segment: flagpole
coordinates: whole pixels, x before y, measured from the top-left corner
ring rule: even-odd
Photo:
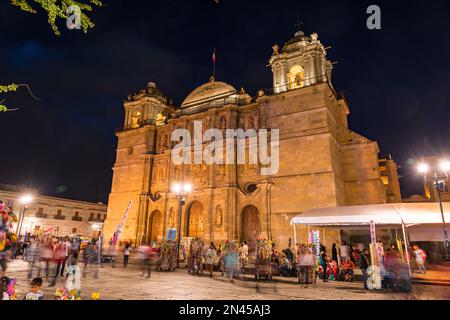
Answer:
[[[213,76],[215,80],[216,78],[216,50],[214,47],[213,58]]]

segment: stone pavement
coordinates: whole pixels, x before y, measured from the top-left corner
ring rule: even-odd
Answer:
[[[217,272],[212,279],[206,275],[189,275],[186,269],[180,269],[174,272],[163,272],[153,271],[151,279],[143,279],[139,274],[139,266],[133,263],[128,269],[124,269],[120,266],[114,268],[106,264],[99,272],[99,279],[94,279],[90,269],[86,279],[82,279],[82,299],[90,299],[92,292],[100,291],[102,300],[151,300],[155,299],[184,300],[213,300],[217,299],[236,300],[246,299],[255,300],[278,299],[289,300],[321,300],[325,299],[342,300],[399,300],[422,299],[441,299],[450,300],[450,287],[436,286],[413,285],[412,293],[385,293],[364,291],[360,282],[351,283],[333,282],[324,283],[320,281],[308,288],[301,286],[292,279],[292,283],[281,283],[277,281],[250,281],[251,277],[245,280],[235,280],[231,283]],[[18,277],[17,290],[18,299],[22,299],[29,286],[30,281],[27,277],[27,263],[21,260],[10,261],[7,276]],[[54,299],[55,287],[49,287],[45,280],[43,288],[47,300]],[[64,285],[64,279],[58,279],[57,287]],[[256,290],[258,285],[260,293]]]

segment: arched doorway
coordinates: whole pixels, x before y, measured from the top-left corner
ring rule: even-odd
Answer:
[[[190,206],[187,212],[187,217],[186,232],[185,234],[189,237],[203,238],[205,229],[206,219],[203,210],[203,205],[198,201],[194,201]]]
[[[150,217],[149,228],[150,233],[149,236],[150,243],[158,243],[162,241],[162,236],[163,224],[162,213],[158,210],[156,210],[151,213]]]
[[[248,205],[243,209],[242,216],[242,233],[241,235],[242,241],[247,241],[249,250],[254,251],[256,247],[256,242],[259,235],[261,231],[261,227],[260,223],[259,212],[257,208],[252,205]]]

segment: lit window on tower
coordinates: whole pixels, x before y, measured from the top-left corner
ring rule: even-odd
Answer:
[[[305,86],[304,79],[305,81],[305,70],[303,66],[299,65],[294,65],[294,66],[290,68],[290,70],[288,74],[289,80],[289,87],[290,89],[294,89],[301,88]]]

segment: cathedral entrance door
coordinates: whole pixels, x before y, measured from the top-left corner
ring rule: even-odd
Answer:
[[[162,214],[159,210],[156,210],[151,213],[150,220],[150,226],[149,228],[150,232],[149,239],[151,243],[149,244],[156,244],[162,241],[162,236],[163,238],[162,232],[163,227]]]
[[[250,252],[254,252],[256,247],[256,242],[259,235],[261,231],[260,226],[259,212],[256,207],[252,205],[248,205],[243,209],[242,222],[242,240],[247,241]]]
[[[202,239],[204,235],[205,225],[206,221],[205,216],[203,212],[203,205],[198,201],[194,201],[189,208],[187,213],[187,217],[186,234],[189,237],[193,237]]]

